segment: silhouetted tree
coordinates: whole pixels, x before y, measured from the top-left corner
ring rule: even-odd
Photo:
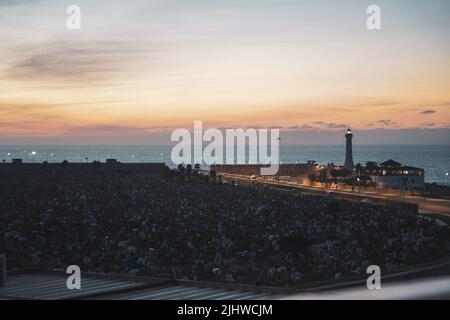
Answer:
[[[352,175],[352,171],[349,170],[344,168],[345,169],[340,170],[342,171],[342,177],[348,177]]]
[[[64,173],[67,173],[68,169],[69,163],[67,160],[63,160],[62,164]]]
[[[183,164],[179,164],[177,167],[180,182],[183,181],[184,181],[185,175],[185,168]]]
[[[372,173],[378,169],[378,166],[376,162],[372,161],[368,161],[367,163],[366,161],[366,172],[368,173]]]
[[[187,176],[188,180],[188,182],[191,182],[192,172],[192,166],[191,164],[187,164],[186,169]]]
[[[213,182],[217,182],[217,175],[215,170],[210,170],[209,172],[209,176],[210,178]]]
[[[199,175],[200,167],[201,167],[199,163],[195,163],[197,164],[194,164],[194,167],[197,180],[199,179]]]

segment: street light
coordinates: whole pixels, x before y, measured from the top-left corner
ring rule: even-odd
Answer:
[[[358,186],[358,193],[360,193],[361,189],[360,177],[357,178]],[[360,172],[359,173],[360,175]]]
[[[29,154],[29,156],[33,158],[32,162],[35,162],[37,160],[33,157],[38,153],[35,151],[31,151]]]

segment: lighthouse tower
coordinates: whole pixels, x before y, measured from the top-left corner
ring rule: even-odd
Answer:
[[[345,133],[346,143],[346,152],[345,159],[344,168],[351,171],[355,168],[354,167],[352,152],[352,141],[353,135],[350,128],[348,128],[346,135]]]

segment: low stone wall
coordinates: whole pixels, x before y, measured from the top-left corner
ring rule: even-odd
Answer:
[[[164,163],[65,163],[4,163],[0,163],[0,175],[19,174],[19,175],[52,173],[61,174],[65,172],[76,173],[137,173],[143,173],[153,175],[163,176],[166,172],[167,168]]]

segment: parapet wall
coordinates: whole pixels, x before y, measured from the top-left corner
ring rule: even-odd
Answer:
[[[55,173],[124,173],[139,173],[162,176],[166,173],[167,168],[165,163],[0,163],[0,175],[17,174],[40,174],[48,172]]]

